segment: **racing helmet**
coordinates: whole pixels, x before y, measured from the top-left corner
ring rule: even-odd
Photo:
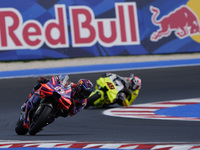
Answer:
[[[81,79],[77,82],[77,86],[76,90],[78,98],[79,99],[84,99],[88,97],[91,93],[93,89],[93,85],[91,81],[87,79]]]
[[[135,76],[133,77],[132,78],[129,83],[129,89],[133,90],[134,91],[141,88],[141,79],[139,77]]]

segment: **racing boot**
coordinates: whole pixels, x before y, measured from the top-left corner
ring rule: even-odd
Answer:
[[[23,111],[25,111],[27,103],[27,101],[31,98],[33,94],[31,93],[28,95],[28,99],[22,104],[21,109]]]
[[[29,118],[28,114],[31,109],[36,108],[37,108],[37,107],[39,104],[41,99],[40,98],[39,94],[38,93],[34,93],[30,99],[26,102],[25,112],[24,117],[24,122],[23,126],[28,129],[29,129]]]
[[[37,80],[38,82],[34,87],[32,91],[28,96],[28,98],[21,107],[21,110],[24,111],[25,111],[27,103],[27,102],[33,95],[41,86],[41,84],[46,83],[49,81],[49,80],[43,77],[41,77]]]

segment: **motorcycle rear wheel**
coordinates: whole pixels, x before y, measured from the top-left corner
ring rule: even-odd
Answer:
[[[24,118],[23,120],[23,115],[21,115],[18,120],[16,124],[15,131],[18,135],[25,135],[28,131],[29,130],[23,127],[23,122]]]
[[[44,105],[40,107],[43,107],[39,109],[41,109],[37,115],[36,119],[31,123],[31,128],[30,126],[29,133],[30,135],[34,135],[42,130],[42,128],[48,124],[49,118],[51,118],[53,110],[53,108],[48,105]]]

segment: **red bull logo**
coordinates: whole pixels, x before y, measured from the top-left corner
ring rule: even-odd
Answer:
[[[69,32],[67,16],[65,5],[55,5],[55,18],[50,20],[46,20],[43,26],[39,21],[35,20],[31,20],[23,21],[23,17],[17,9],[13,8],[0,8],[0,50],[25,49],[38,49],[45,43],[48,47],[53,48],[68,48],[70,45],[69,37],[69,33],[71,33],[71,39],[72,47],[88,47],[92,46],[96,43],[99,42],[102,46],[109,47],[117,45],[136,45],[140,44],[137,13],[136,3],[115,3],[116,14],[116,18],[106,18],[96,19],[93,11],[90,7],[84,6],[69,6],[69,16],[71,31]]]
[[[158,15],[159,17],[160,11],[158,8],[151,6],[150,5],[150,10],[152,13],[153,14],[151,19],[153,24],[159,27],[159,28],[156,32],[152,33],[151,38],[150,36],[151,41],[157,41],[165,37],[171,36],[172,32],[174,32],[177,37],[181,39],[186,38],[186,37],[195,35],[200,34],[200,26],[199,21],[197,16],[192,9],[185,5],[182,5],[167,15],[163,16],[160,20],[157,20]]]

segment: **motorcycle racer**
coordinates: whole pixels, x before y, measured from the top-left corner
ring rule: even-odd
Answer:
[[[29,94],[28,99],[21,107],[22,110],[25,111],[24,120],[24,127],[28,129],[29,127],[27,119],[27,113],[32,107],[37,108],[40,103],[40,100],[46,96],[50,96],[51,95],[46,95],[40,91],[44,88],[42,85],[42,84],[46,84],[50,80],[58,82],[60,84],[65,87],[70,86],[71,86],[72,91],[71,92],[71,103],[72,103],[69,108],[69,110],[59,110],[54,118],[56,118],[60,116],[63,117],[67,117],[68,115],[72,116],[78,113],[79,112],[86,106],[87,100],[86,98],[90,95],[93,89],[93,85],[91,81],[87,79],[81,79],[76,83],[78,84],[68,81],[69,77],[68,75],[61,75],[59,76],[54,76],[50,78],[52,79],[48,79],[44,77],[40,77],[37,81],[37,83],[34,87],[32,92]],[[54,120],[53,118],[52,123]]]
[[[139,77],[135,76],[132,73],[130,77],[123,77],[113,73],[106,73],[103,75],[97,80],[97,84],[95,88],[96,90],[89,96],[88,101],[86,108],[92,105],[98,107],[98,106],[102,107],[103,106],[117,103],[122,106],[128,107],[137,97],[141,88],[141,80]],[[115,91],[111,94],[116,93],[112,96],[108,94],[112,92],[110,91]]]

